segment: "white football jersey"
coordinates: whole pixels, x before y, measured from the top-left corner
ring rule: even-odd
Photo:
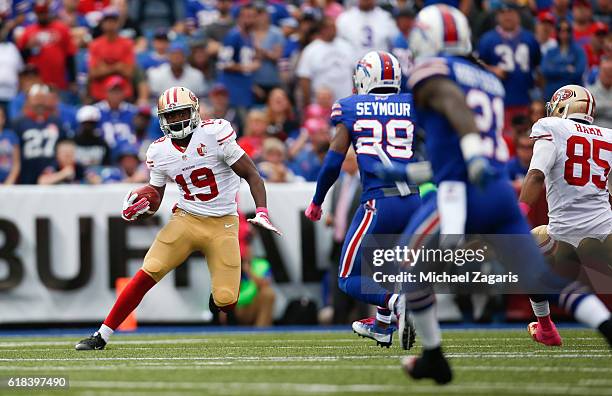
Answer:
[[[531,161],[530,169],[539,169],[545,174],[546,194],[549,211],[549,221],[548,230],[555,238],[577,246],[583,238],[589,236],[596,237],[612,233],[612,211],[610,207],[607,182],[612,162],[612,130],[592,125],[582,124],[571,120],[554,117],[548,117],[539,120],[532,128],[531,137],[536,140],[536,144],[546,145],[551,150],[534,150],[534,156]],[[537,158],[538,153],[545,155],[549,158]]]
[[[392,40],[398,35],[399,31],[395,21],[391,15],[379,7],[376,7],[370,11],[362,11],[357,7],[353,7],[340,14],[336,22],[338,36],[349,42],[353,48],[354,61],[358,60],[368,52],[375,50],[380,50],[389,51],[391,48]]]
[[[178,207],[190,213],[197,215],[217,217],[228,215],[237,215],[237,205],[236,198],[239,188],[241,179],[230,167],[245,153],[236,142],[236,134],[229,122],[222,119],[203,120],[201,125],[194,130],[190,143],[185,149],[177,145],[168,137],[162,137],[150,145],[147,152],[147,165],[150,170],[150,184],[159,187],[164,186],[169,178],[177,184],[181,195]]]

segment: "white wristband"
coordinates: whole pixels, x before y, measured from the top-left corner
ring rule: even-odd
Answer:
[[[483,155],[483,151],[484,145],[479,133],[469,133],[463,136],[460,141],[460,147],[465,161],[467,161],[477,156]]]

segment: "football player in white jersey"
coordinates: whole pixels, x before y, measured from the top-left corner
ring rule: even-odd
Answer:
[[[580,270],[580,265],[594,266],[612,276],[608,267],[612,253],[612,214],[607,183],[612,162],[612,130],[592,125],[595,109],[595,100],[586,88],[576,85],[567,85],[557,90],[547,105],[547,117],[541,119],[532,126],[531,138],[535,140],[533,155],[520,197],[522,211],[527,215],[538,198],[545,184],[549,221],[548,226],[533,229],[545,254],[551,256],[551,263],[558,269],[564,268],[566,275],[576,277]],[[561,346],[562,340],[550,316],[548,300],[543,296],[530,295],[531,304],[538,321],[529,324],[528,331],[536,342],[551,346]],[[610,314],[600,301],[594,305],[599,308],[584,314],[593,328],[610,325]],[[569,296],[564,304],[570,305],[576,302]],[[585,298],[597,299],[593,294]],[[567,269],[572,269],[573,274],[568,274]]]
[[[257,208],[255,217],[248,222],[279,234],[268,218],[265,186],[254,164],[236,142],[236,134],[228,121],[221,119],[200,120],[198,98],[188,88],[174,87],[165,91],[160,97],[158,103],[158,112],[161,128],[165,136],[151,144],[147,152],[147,164],[151,173],[149,185],[163,198],[167,179],[175,181],[182,196],[173,211],[172,218],[160,231],[145,257],[143,266],[124,289],[98,331],[76,345],[76,350],[94,350],[103,349],[113,332],[138,305],[146,293],[169,272],[185,261],[192,252],[199,251],[206,257],[211,277],[211,309],[229,311],[233,309],[238,298],[241,270],[238,236],[237,195],[241,178],[247,181]],[[150,202],[145,198],[129,191],[124,202],[122,217],[127,221],[133,221],[143,214],[149,212]]]

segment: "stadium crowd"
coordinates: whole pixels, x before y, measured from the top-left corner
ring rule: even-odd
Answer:
[[[130,5],[127,0],[13,0],[0,4],[0,66],[0,184],[32,184],[146,182],[148,177],[143,158],[149,143],[161,135],[156,116],[156,97],[167,88],[176,85],[190,87],[200,98],[201,117],[230,119],[239,136],[239,143],[256,162],[262,175],[271,182],[315,181],[333,132],[328,121],[333,101],[352,93],[351,75],[356,60],[371,49],[389,50],[399,58],[406,75],[410,73],[412,62],[408,41],[416,9],[438,0],[413,1],[391,0],[354,0],[234,1],[228,0],[140,1]],[[515,157],[508,167],[517,184],[527,170],[532,144],[527,138],[531,124],[544,114],[544,102],[562,85],[573,83],[587,85],[597,101],[597,125],[612,127],[612,0],[441,0],[458,7],[471,18],[475,51],[487,67],[502,79],[507,92],[505,104],[506,126],[504,133]]]

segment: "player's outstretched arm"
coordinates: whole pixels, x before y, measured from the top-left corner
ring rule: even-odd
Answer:
[[[446,77],[434,77],[423,82],[415,93],[416,106],[429,108],[443,115],[460,136],[460,145],[467,168],[469,180],[474,184],[481,185],[494,175],[495,170],[489,166],[489,162],[484,153],[484,147],[472,111],[466,102],[464,93],[456,84]]]
[[[544,186],[546,175],[555,163],[556,151],[554,143],[546,138],[536,138],[533,154],[530,164],[529,170],[524,180],[521,192],[519,198],[521,210],[525,216],[528,214],[531,208],[538,200]],[[535,124],[533,129],[538,131],[538,124]]]
[[[274,232],[279,235],[283,235],[281,233],[271,222],[268,215],[266,193],[265,186],[263,180],[259,174],[256,167],[247,154],[243,154],[235,163],[231,165],[232,170],[240,177],[246,180],[249,185],[251,194],[254,200],[256,207],[256,216],[248,221],[255,225]]]
[[[330,148],[325,158],[320,172],[317,179],[317,184],[315,193],[311,203],[305,212],[306,217],[312,221],[316,221],[320,220],[322,213],[321,206],[327,193],[337,179],[340,173],[342,165],[351,142],[348,130],[343,124],[336,125],[336,133],[330,144]]]
[[[527,216],[533,206],[537,201],[543,188],[545,177],[544,173],[537,169],[530,169],[526,175],[524,180],[519,198],[519,206],[524,215]]]

